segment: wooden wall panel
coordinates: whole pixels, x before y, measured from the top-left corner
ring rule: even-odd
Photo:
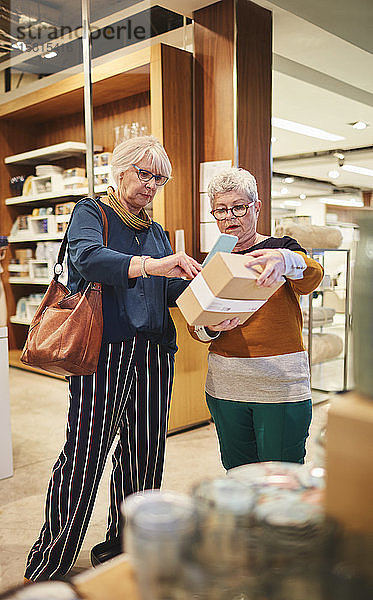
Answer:
[[[193,243],[193,164],[192,131],[192,55],[175,48],[162,46],[163,112],[165,125],[164,130],[164,143],[170,156],[173,167],[172,179],[165,189],[166,212],[165,227],[172,235],[172,243],[174,249],[174,232],[178,229],[184,229],[186,253],[192,253]]]
[[[162,45],[155,49],[152,57],[151,78],[151,111],[152,131],[162,141],[170,158],[173,168],[172,179],[162,191],[158,193],[155,200],[154,215],[169,233],[172,247],[175,248],[175,230],[184,229],[186,251],[191,254],[193,250],[193,170],[192,163],[193,159],[192,134],[192,55],[188,52],[168,46]]]
[[[195,114],[196,142],[200,161],[224,160],[232,158],[234,151],[233,123],[234,115],[233,95],[234,83],[233,65],[234,55],[234,0],[224,0],[196,12],[194,29],[195,35]]]
[[[27,175],[31,173],[30,167],[24,166],[13,166],[4,164],[4,158],[9,155],[21,152],[28,143],[31,136],[34,140],[37,132],[36,129],[32,124],[24,122],[15,123],[3,119],[0,123],[0,196],[1,200],[0,205],[0,235],[9,235],[14,220],[20,211],[14,208],[6,206],[4,202],[4,198],[11,196],[9,184],[9,181],[12,176],[23,174]],[[12,250],[10,248],[7,252],[6,258],[3,262],[4,272],[2,276],[6,298],[8,315],[15,314],[16,301],[21,294],[19,289],[15,295],[12,287],[8,281],[9,277],[7,269],[11,255]],[[12,348],[22,345],[24,341],[24,329],[11,327],[9,330],[9,346]]]
[[[262,202],[262,207],[257,229],[262,233],[270,234],[271,220],[271,116],[272,90],[272,21],[271,12],[266,10],[247,0],[237,0],[237,69],[238,165],[247,169],[255,175],[258,186],[258,192]]]
[[[107,104],[96,106],[93,113],[94,133],[94,143],[103,146],[105,151],[112,151],[114,146],[115,138],[115,127],[126,123],[130,124],[135,121],[150,128],[149,91],[135,96],[130,97]],[[60,119],[46,122],[39,125],[39,133],[38,146],[44,146],[69,140],[76,141],[84,141],[85,137],[84,122],[84,114],[80,112],[73,115],[67,115]]]
[[[271,84],[272,26],[271,13],[247,0],[223,0],[194,13],[195,25],[195,73],[194,77],[195,93],[195,118],[196,154],[195,176],[198,186],[199,162],[231,159],[233,164],[246,168],[256,177],[263,206],[258,228],[261,233],[270,234],[270,193],[271,171],[270,146],[271,116]],[[195,193],[195,238],[197,255],[201,258],[199,250],[199,195]]]

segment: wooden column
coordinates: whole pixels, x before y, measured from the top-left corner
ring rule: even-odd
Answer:
[[[363,191],[362,195],[363,197],[364,207],[372,207],[373,205],[373,193],[370,191]]]
[[[232,160],[232,164],[248,169],[257,178],[259,195],[263,203],[258,229],[261,233],[270,234],[271,162],[270,150],[271,130],[272,33],[272,13],[246,0],[223,0],[194,13],[195,25],[195,125],[196,147],[196,176],[198,189],[199,163],[207,161]],[[196,193],[195,226],[197,240],[195,250],[199,254],[199,199]]]
[[[154,218],[169,232],[171,244],[175,251],[175,230],[184,229],[186,253],[192,254],[193,244],[193,176],[192,159],[193,155],[192,142],[192,57],[191,53],[170,46],[162,45],[152,47],[151,54],[150,76],[151,80],[151,131],[163,143],[172,163],[172,179],[165,187],[158,191],[153,203]]]

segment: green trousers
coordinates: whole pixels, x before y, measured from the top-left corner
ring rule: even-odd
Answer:
[[[270,403],[250,403],[217,399],[206,393],[207,403],[215,424],[220,446],[221,459],[224,466],[227,470],[240,465],[251,463],[267,461],[280,461],[300,463],[304,463],[306,441],[312,416],[312,405],[311,400],[298,402]]]

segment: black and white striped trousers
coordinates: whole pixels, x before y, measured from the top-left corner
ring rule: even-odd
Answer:
[[[28,557],[25,578],[32,580],[41,580],[59,578],[70,570],[76,560],[86,532],[107,457],[117,432],[120,436],[113,455],[113,466],[110,484],[110,506],[106,539],[112,539],[120,534],[120,505],[124,498],[133,492],[160,487],[162,478],[168,415],[172,385],[174,361],[173,355],[159,345],[137,335],[133,340],[102,345],[97,372],[91,376],[71,377],[69,386],[70,402],[65,446],[53,468],[46,499],[45,521],[38,539],[33,546]]]

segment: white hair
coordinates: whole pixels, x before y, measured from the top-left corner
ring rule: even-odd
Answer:
[[[150,135],[148,136],[140,136],[128,139],[120,143],[114,148],[111,161],[111,170],[112,176],[117,186],[119,186],[119,182],[120,174],[126,171],[132,164],[136,164],[146,157],[150,162],[150,167],[156,174],[160,174],[170,178],[172,170],[171,164],[168,156],[163,146],[156,137]]]
[[[248,171],[242,168],[232,167],[214,176],[210,181],[207,190],[212,208],[216,196],[224,194],[233,191],[246,195],[251,200],[258,200],[257,184],[254,176]]]

